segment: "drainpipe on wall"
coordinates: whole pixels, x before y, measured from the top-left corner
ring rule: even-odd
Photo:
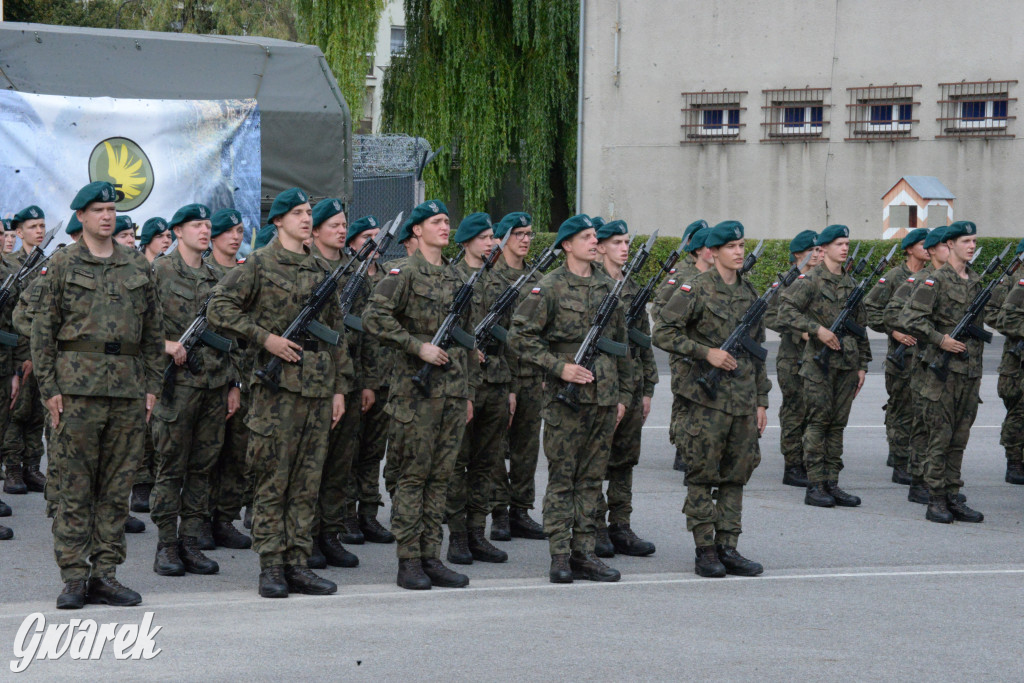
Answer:
[[[577,214],[581,213],[582,195],[583,139],[584,115],[583,111],[584,101],[584,56],[585,12],[586,0],[580,0],[579,21],[578,96],[577,127],[576,199],[575,204],[575,210]]]

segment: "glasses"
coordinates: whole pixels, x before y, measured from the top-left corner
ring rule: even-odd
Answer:
[[[533,238],[535,234],[531,231],[513,231],[512,236],[521,241],[525,241]]]

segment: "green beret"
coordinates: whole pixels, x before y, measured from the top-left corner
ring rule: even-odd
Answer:
[[[320,201],[313,209],[312,214],[313,227],[318,226],[333,216],[344,213],[344,206],[340,199],[329,198]]]
[[[719,223],[711,229],[705,240],[705,247],[719,247],[729,242],[737,240],[743,239],[744,235],[744,226],[738,221],[728,220]]]
[[[498,238],[503,238],[508,231],[520,227],[527,227],[532,225],[532,218],[529,213],[521,212],[512,212],[503,217],[494,227],[494,236]]]
[[[585,214],[579,214],[571,217],[562,223],[556,235],[554,243],[556,247],[560,247],[562,242],[585,230],[595,228],[591,218]]]
[[[120,215],[116,217],[115,228],[113,234],[115,235],[128,230],[134,231],[135,225],[129,215]]]
[[[309,197],[304,191],[298,188],[292,188],[280,193],[273,201],[268,217],[268,222],[272,222],[274,218],[286,214],[295,207],[309,202]]]
[[[170,229],[166,221],[160,217],[154,217],[147,220],[144,224],[141,231],[139,240],[140,246],[145,246],[150,243],[155,236],[162,234]]]
[[[14,231],[12,224],[10,219],[0,219],[0,224],[2,224],[2,228],[4,232],[10,232]]]
[[[605,225],[605,221],[603,217],[597,216],[599,217],[591,217],[591,221],[595,230],[596,230]]]
[[[272,241],[277,234],[277,228],[272,224],[267,224],[258,230],[253,247],[253,251],[267,246]]]
[[[598,227],[597,232],[597,237],[599,242],[617,235],[623,235],[628,234],[628,227],[624,220],[613,220]]]
[[[815,247],[815,241],[818,235],[814,230],[804,230],[797,234],[791,241],[789,245],[789,250],[791,254],[802,252]]]
[[[201,220],[210,220],[211,216],[211,212],[209,208],[202,204],[196,203],[183,206],[176,211],[169,223],[169,227],[174,227],[190,221]]]
[[[694,231],[684,250],[688,253],[692,253],[706,246],[705,242],[707,237],[711,231],[711,227],[704,227]]]
[[[95,202],[112,203],[117,201],[117,196],[115,188],[111,183],[102,181],[95,181],[81,188],[73,200],[70,206],[71,210],[77,210],[84,209],[90,204]]]
[[[962,236],[969,236],[977,234],[977,229],[975,224],[970,221],[957,221],[948,226],[943,241],[950,241]]]
[[[930,231],[924,240],[923,246],[927,249],[933,248],[945,240],[945,236],[948,229],[948,226],[942,226],[931,229]]]
[[[411,227],[420,223],[436,215],[442,214],[449,215],[448,210],[444,203],[439,200],[428,200],[415,207],[411,213],[409,220],[410,230],[411,235]]]
[[[30,220],[41,219],[46,218],[41,208],[35,205],[31,205],[21,210],[10,219],[12,229],[16,229],[20,223]]]
[[[819,235],[817,239],[817,246],[824,246],[839,238],[849,238],[849,229],[846,225],[837,225],[827,226]]]
[[[461,244],[470,240],[476,237],[485,231],[494,228],[489,214],[482,212],[476,212],[465,217],[461,222],[454,236],[454,243]]]
[[[692,222],[684,231],[683,236],[684,240],[688,235],[689,236],[701,229],[709,227],[706,221],[702,219]]]
[[[241,215],[237,210],[228,208],[222,209],[213,214],[211,221],[211,239],[235,227],[235,226],[243,223]]]
[[[918,242],[924,241],[928,234],[928,230],[925,228],[917,228],[908,232],[901,242],[901,248],[906,250]]]
[[[412,230],[412,218],[410,217],[405,220],[401,226],[396,236],[396,239],[400,244],[413,237]]]
[[[1024,252],[1024,239],[1022,239],[1017,245],[1015,253],[1018,254]]]
[[[379,227],[379,221],[374,215],[368,215],[357,220],[348,226],[348,231],[346,237],[345,244],[348,245],[351,240],[359,234],[365,231]]]
[[[83,227],[76,214],[73,213],[71,216],[65,229],[65,233],[69,235],[77,233],[82,231]]]

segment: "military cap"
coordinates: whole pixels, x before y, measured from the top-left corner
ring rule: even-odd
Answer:
[[[744,226],[738,221],[728,220],[719,223],[711,229],[705,240],[705,247],[719,247],[731,241],[743,239],[744,235]]]
[[[65,233],[69,235],[77,233],[82,231],[83,227],[76,214],[73,213],[71,216],[65,229]]]
[[[243,223],[241,215],[237,210],[229,208],[218,210],[213,215],[211,221],[211,238],[218,236],[236,226]]]
[[[512,212],[503,217],[499,222],[494,225],[494,236],[498,238],[503,238],[507,232],[518,227],[527,227],[532,225],[532,218],[529,213],[521,212]]]
[[[711,231],[711,227],[704,227],[693,232],[684,250],[688,253],[692,253],[706,246],[705,242],[707,237]]]
[[[793,254],[805,251],[814,247],[817,236],[816,232],[812,230],[804,230],[797,234],[791,241],[789,245],[789,252]]]
[[[81,188],[74,198],[70,206],[72,210],[78,210],[86,208],[90,203],[97,202],[112,203],[117,201],[117,194],[115,188],[111,183],[102,181],[95,181]]]
[[[345,244],[348,245],[351,240],[359,234],[365,231],[379,227],[379,222],[376,217],[372,215],[368,215],[357,220],[348,226],[348,231],[346,237]]]
[[[844,238],[849,238],[849,227],[837,224],[826,227],[819,235],[816,242],[817,246],[823,246],[828,244],[837,239]]]
[[[4,232],[10,232],[15,230],[10,219],[0,219],[0,223],[2,226]]]
[[[115,235],[128,230],[134,230],[135,224],[129,215],[120,215],[116,217],[115,227],[113,234]]]
[[[970,221],[956,221],[947,227],[943,240],[948,241],[953,240],[962,236],[971,236],[977,234],[977,229],[975,224]]]
[[[928,230],[925,228],[917,228],[908,232],[901,242],[901,248],[906,250],[918,242],[924,241],[928,234]]]
[[[142,247],[149,244],[155,236],[162,234],[171,228],[164,219],[160,217],[154,217],[147,220],[143,225],[140,235],[139,242]]]
[[[420,223],[436,215],[442,214],[449,215],[448,210],[444,203],[439,200],[429,200],[420,204],[413,209],[409,218],[410,234],[411,236],[411,227]]]
[[[30,220],[43,219],[45,216],[41,208],[35,205],[31,205],[24,208],[13,216],[10,220],[11,225],[13,229],[16,229],[20,223]]]
[[[328,198],[317,203],[312,212],[312,223],[314,227],[318,226],[333,216],[344,213],[344,206],[340,199]]]
[[[940,226],[930,230],[924,241],[923,245],[926,249],[933,248],[945,240],[945,235],[948,229],[948,226]]]
[[[277,234],[277,228],[272,224],[267,224],[258,230],[253,246],[253,250],[259,249],[269,244]]]
[[[294,208],[309,201],[308,195],[302,190],[298,188],[292,188],[278,194],[272,203],[270,211],[268,215],[268,222],[272,222],[274,218],[286,214]]]
[[[1018,254],[1024,252],[1024,239],[1022,239],[1017,245],[1015,253]]]
[[[198,203],[192,203],[184,206],[178,209],[173,216],[168,225],[172,228],[190,221],[201,220],[210,220],[212,213],[209,208],[202,204]]]
[[[579,214],[571,217],[562,223],[556,235],[555,242],[556,247],[561,246],[562,242],[585,230],[595,228],[591,218],[585,214]]]
[[[397,241],[401,243],[413,237],[412,230],[412,220],[411,217],[405,220],[401,226],[396,236]]]
[[[596,231],[601,227],[605,225],[605,221],[603,217],[597,216],[599,217],[591,217],[591,221]]]
[[[465,217],[461,222],[454,236],[454,243],[461,244],[470,240],[476,237],[487,230],[494,228],[489,214],[482,212],[475,212]]]
[[[684,240],[688,235],[689,236],[701,229],[709,227],[707,222],[703,219],[698,219],[687,226],[687,227],[684,231],[683,236]]]
[[[628,227],[625,221],[621,220],[613,220],[598,227],[597,232],[597,237],[599,242],[617,235],[623,235],[628,234]]]

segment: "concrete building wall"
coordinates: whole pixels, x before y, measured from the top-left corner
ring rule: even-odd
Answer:
[[[983,235],[1014,235],[1024,232],[1015,222],[1024,164],[1018,97],[1021,85],[1009,86],[1009,139],[940,139],[940,82],[1016,80],[1024,63],[1024,43],[1016,35],[1024,21],[1024,3],[1014,0],[969,3],[956,0],[773,0],[585,0],[581,210],[590,214],[624,219],[641,232],[661,228],[661,234],[678,233],[695,218],[741,220],[752,237],[787,237],[805,228],[819,229],[829,223],[847,223],[857,239],[882,236],[882,195],[904,175],[935,175],[957,196],[955,218],[976,220]],[[846,142],[849,89],[871,85],[920,84],[914,95],[915,140],[892,142]],[[761,143],[765,88],[830,88],[825,105],[828,142]],[[684,101],[682,91],[743,91],[741,144],[681,144]],[[617,24],[619,40],[617,68],[615,42]]]
[[[353,118],[358,119],[361,127],[359,133],[368,133],[379,134],[381,126],[381,103],[383,91],[382,86],[385,72],[391,62],[391,36],[393,27],[404,29],[405,23],[404,4],[403,0],[390,0],[380,16],[378,26],[374,53],[370,58],[373,65],[372,72],[368,74],[366,81],[366,95],[358,116],[354,113]]]

